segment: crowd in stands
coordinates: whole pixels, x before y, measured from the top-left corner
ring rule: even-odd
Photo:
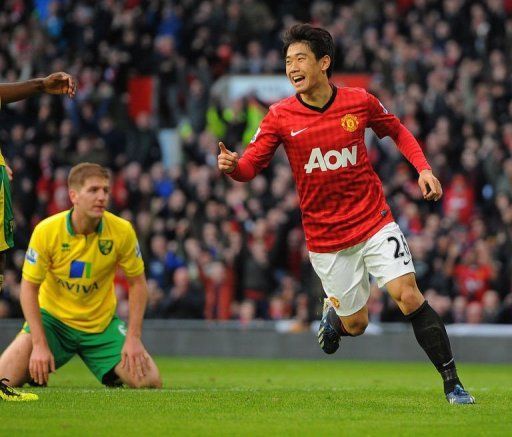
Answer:
[[[220,138],[233,150],[243,151],[249,112],[256,106],[261,112],[269,102],[257,102],[249,96],[226,106],[210,96],[211,85],[227,74],[284,74],[280,37],[285,29],[297,22],[308,22],[329,29],[336,43],[335,72],[367,72],[370,76],[369,90],[415,134],[444,188],[444,198],[435,204],[423,201],[413,167],[404,160],[390,139],[367,134],[368,154],[384,185],[393,214],[407,238],[414,259],[419,287],[447,323],[512,323],[512,4],[510,0],[456,0],[336,1],[190,0],[6,0],[0,10],[0,82],[12,82],[63,70],[76,76],[79,86],[74,100],[43,96],[2,107],[0,114],[1,150],[14,171],[13,197],[16,220],[16,248],[11,251],[4,292],[0,297],[0,317],[21,317],[19,302],[20,271],[31,230],[44,217],[70,207],[66,186],[67,169],[78,162],[91,161],[108,166],[113,172],[111,209],[135,225],[146,266],[149,288],[148,318],[203,318],[211,320],[238,320],[242,325],[254,319],[294,320],[293,329],[306,329],[309,322],[319,318],[323,291],[309,263],[292,176],[283,150],[279,150],[270,167],[248,184],[236,183],[216,170],[217,143]],[[156,111],[130,118],[127,109],[129,79],[136,75],[152,76],[159,82]],[[163,128],[178,129],[183,150],[183,163],[167,169],[162,165],[158,131]],[[369,305],[371,321],[403,321],[400,311],[386,293],[373,284]],[[120,315],[127,314],[127,283],[120,274],[116,281]]]

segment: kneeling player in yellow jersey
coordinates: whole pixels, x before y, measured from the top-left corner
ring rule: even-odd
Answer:
[[[98,380],[109,387],[123,384],[136,388],[148,387],[161,388],[161,379],[157,366],[144,347],[141,340],[142,323],[147,297],[147,286],[140,251],[135,233],[130,223],[106,211],[109,197],[110,176],[107,170],[97,164],[83,163],[72,168],[68,178],[69,193],[73,208],[45,219],[35,227],[25,258],[20,298],[26,322],[22,330],[0,358],[0,374],[7,376],[13,386],[20,386],[31,380],[40,385],[46,385],[50,374],[78,354]],[[123,270],[129,282],[129,321],[128,326],[116,316],[116,298],[114,292],[114,276],[117,266]]]

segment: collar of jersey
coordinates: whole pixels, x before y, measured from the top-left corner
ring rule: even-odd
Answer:
[[[332,88],[333,92],[328,102],[322,107],[318,107],[311,105],[310,105],[303,101],[300,95],[301,94],[296,94],[296,97],[301,104],[310,109],[319,112],[323,113],[324,112],[331,106],[335,99],[337,94],[337,87],[332,84],[330,84],[331,88]]]
[[[67,230],[71,236],[76,236],[76,234],[73,228],[72,223],[71,216],[74,208],[71,208],[68,213],[66,217],[66,224]],[[96,233],[100,234],[102,232],[103,226],[103,218],[102,218],[99,223],[96,229]]]

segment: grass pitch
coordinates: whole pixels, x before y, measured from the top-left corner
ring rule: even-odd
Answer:
[[[384,363],[329,360],[315,361],[197,358],[158,358],[157,362],[163,375],[165,388],[161,390],[106,389],[101,386],[78,359],[73,360],[54,375],[48,388],[32,390],[41,396],[38,402],[16,403],[0,402],[0,435],[91,435],[98,436],[123,435],[345,435],[349,436],[398,435],[452,436],[457,435],[512,435],[512,365],[459,364],[459,374],[479,404],[471,406],[451,406],[444,400],[440,378],[428,363]]]

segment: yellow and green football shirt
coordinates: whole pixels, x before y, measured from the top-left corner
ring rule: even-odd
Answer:
[[[26,254],[22,274],[24,279],[40,285],[39,296],[39,306],[70,327],[86,332],[93,333],[103,332],[110,322],[115,312],[117,302],[113,282],[117,266],[120,266],[129,278],[143,273],[144,266],[134,229],[129,222],[106,211],[96,231],[90,235],[76,234],[73,229],[71,221],[71,210],[55,214],[39,223],[34,230]]]

